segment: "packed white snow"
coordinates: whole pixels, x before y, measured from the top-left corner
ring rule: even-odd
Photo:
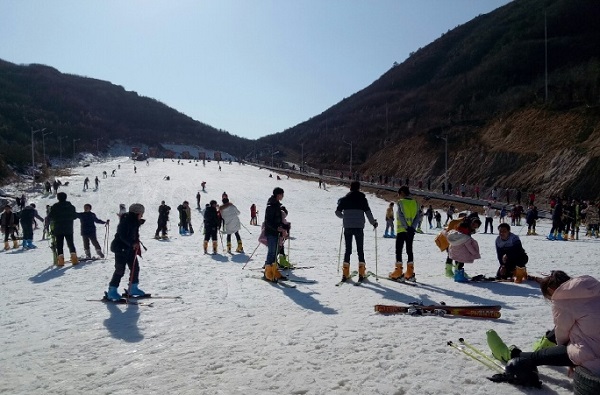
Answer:
[[[72,176],[60,178],[70,186],[61,188],[80,212],[88,202],[100,219],[111,219],[108,236],[103,225],[96,226],[100,243],[114,238],[119,204],[142,203],[146,208],[140,237],[147,248],[140,260],[140,288],[155,295],[182,296],[181,300],[155,299],[153,306],[117,305],[85,301],[102,297],[113,271],[114,257],[75,266],[54,267],[48,241],[41,240],[41,229],[35,231],[36,250],[0,252],[0,394],[399,394],[569,394],[573,388],[566,368],[540,367],[543,390],[526,389],[490,382],[485,378],[495,373],[446,344],[461,337],[488,353],[484,332],[494,328],[506,342],[530,351],[533,342],[553,326],[550,309],[535,283],[456,283],[444,276],[445,254],[438,250],[433,240],[438,231],[422,226],[426,233],[415,236],[415,266],[419,288],[373,279],[359,288],[348,284],[335,287],[340,278],[341,220],[334,215],[337,200],[348,192],[347,185],[328,185],[328,190],[319,189],[317,182],[269,177],[270,171],[236,163],[202,163],[153,159],[148,164],[119,158],[74,169]],[[257,243],[260,227],[249,225],[251,204],[256,203],[261,223],[266,203],[276,185],[286,190],[282,203],[287,207],[292,225],[289,258],[293,264],[315,268],[293,271],[292,276],[317,282],[288,289],[259,280],[267,249]],[[187,199],[194,208],[201,181],[206,181],[206,192],[201,192],[201,207],[213,199],[220,202],[223,191],[242,213],[244,254],[225,254],[220,243],[218,256],[202,254],[202,219],[199,210],[193,210],[192,220],[196,233],[189,237],[177,234],[177,206]],[[545,273],[559,268],[574,276],[588,274],[599,277],[600,242],[580,234],[580,241],[545,241],[550,223],[541,220],[536,229],[541,236],[526,236],[526,228],[514,227],[529,256],[529,274]],[[496,320],[453,317],[394,315],[385,316],[374,312],[374,304],[406,304],[418,300],[426,304],[502,304],[502,317]],[[365,230],[365,250],[368,269],[386,275],[394,268],[394,239],[382,238],[388,202],[367,193],[371,209],[381,225],[376,234],[368,224]],[[482,259],[466,266],[466,273],[494,275],[498,265],[494,248],[495,235],[477,233],[474,237],[480,244]],[[170,241],[153,240],[161,199],[171,206]],[[30,193],[29,202],[35,202],[42,216],[46,205],[56,203],[56,197]],[[84,253],[77,220],[74,237],[79,256]],[[90,189],[83,191],[83,178],[90,177]],[[351,258],[352,270],[358,269],[356,253]],[[96,175],[100,180],[98,191],[93,188]],[[128,271],[120,286],[127,287]]]

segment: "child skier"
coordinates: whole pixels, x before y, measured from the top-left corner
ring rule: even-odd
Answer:
[[[449,251],[449,258],[456,261],[456,270],[454,274],[454,281],[459,282],[468,282],[469,280],[464,271],[464,263],[473,263],[475,259],[480,259],[479,247],[477,241],[470,236],[474,234],[481,225],[481,221],[476,215],[465,218],[456,229],[448,232]]]
[[[101,258],[105,257],[97,240],[95,223],[107,225],[109,224],[109,220],[104,221],[97,218],[96,214],[91,211],[92,207],[91,204],[84,204],[84,212],[77,213],[77,217],[80,219],[81,229],[81,235],[83,240],[85,256],[86,260],[92,258],[90,250],[90,242],[95,248],[97,255]]]
[[[35,218],[36,218],[42,221],[44,219],[40,216],[35,208],[35,204],[31,203],[30,205],[25,207],[19,214],[20,220],[23,236],[23,240],[22,245],[24,250],[29,249],[38,248],[32,243],[33,237],[33,222]]]

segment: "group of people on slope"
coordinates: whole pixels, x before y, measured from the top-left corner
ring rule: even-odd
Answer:
[[[591,276],[570,277],[562,271],[553,271],[550,275],[538,280],[543,296],[551,301],[554,324],[553,337],[544,343],[548,347],[531,352],[521,352],[509,360],[505,372],[500,380],[525,385],[540,386],[536,367],[542,365],[578,367],[586,367],[593,375],[600,376],[600,322],[600,282]],[[377,229],[377,220],[373,218],[364,194],[360,192],[360,184],[352,181],[349,193],[338,201],[336,214],[343,219],[346,246],[342,281],[349,277],[349,262],[353,236],[356,240],[359,265],[359,282],[364,279],[366,266],[363,249],[365,215],[373,227]],[[461,273],[464,278],[464,263],[471,262],[480,257],[477,242],[470,237],[482,225],[477,213],[471,213],[449,223],[445,233],[446,243],[443,250],[448,252],[446,270],[448,274],[452,271],[452,260],[456,261],[456,271],[451,274]],[[407,272],[403,275],[405,280],[415,279],[412,246],[415,229],[413,224],[418,223],[419,212],[417,203],[410,198],[408,187],[404,186],[399,189],[396,231],[396,269],[389,277],[399,279],[402,274],[402,248],[406,243],[408,258]],[[519,237],[511,232],[509,223],[501,223],[498,227],[499,234],[495,243],[499,267],[495,278],[502,279],[514,278],[517,283],[527,277],[525,267],[528,259]]]

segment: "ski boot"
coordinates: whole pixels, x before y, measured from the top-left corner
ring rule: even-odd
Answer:
[[[487,342],[489,347],[492,352],[492,354],[496,359],[505,363],[511,359],[511,353],[508,346],[504,343],[497,333],[493,330],[489,330],[486,332]]]
[[[284,269],[290,269],[291,267],[291,265],[287,259],[286,255],[280,254],[279,257],[278,264],[279,268]]]
[[[514,282],[517,283],[521,283],[528,278],[526,268],[524,267],[518,267],[518,265],[515,269],[514,274]]]
[[[555,238],[555,240],[562,241],[564,241],[563,235],[560,233],[559,232]]]
[[[35,246],[30,238],[28,241],[27,239],[28,244],[28,248],[31,249],[35,249],[37,248],[36,244]]]
[[[92,258],[91,253],[89,249],[85,249],[87,250],[84,250],[85,256],[86,259],[90,259]]]
[[[76,252],[72,252],[70,255],[72,265],[77,265],[79,262]]]
[[[237,242],[237,246],[236,251],[238,253],[244,253],[242,242],[241,240]]]
[[[203,248],[204,254],[208,254],[208,241],[204,241],[203,244]]]
[[[13,240],[13,248],[15,249],[19,248],[19,244],[18,240]]]
[[[97,252],[98,257],[102,259],[106,257],[105,256],[102,251],[101,249],[96,249],[96,254]]]
[[[464,283],[469,282],[469,279],[467,275],[465,274],[464,269],[457,269],[454,274],[454,281]]]
[[[446,263],[445,266],[445,276],[449,278],[453,278],[454,276],[454,268],[452,263]]]
[[[414,271],[414,265],[412,262],[408,262],[407,265],[407,269],[405,273],[404,278],[407,281],[416,282],[416,277]]]
[[[10,249],[10,246],[8,241],[7,240],[4,244],[4,250],[6,251]]]
[[[227,253],[231,254],[231,242],[227,242]]]
[[[274,277],[273,272],[273,265],[265,265],[264,268],[264,279],[271,282],[277,282],[277,279]]]
[[[138,283],[132,283],[130,288],[128,291],[129,295],[134,297],[138,297],[146,295],[146,293],[138,287]]]
[[[555,240],[555,237],[553,233],[550,233],[547,237],[548,240]]]
[[[64,266],[65,262],[64,256],[65,255],[61,254],[57,256],[57,261],[56,265],[60,267]]]
[[[117,287],[109,286],[108,290],[106,294],[106,298],[112,301],[118,301],[122,298],[118,291]]]
[[[213,251],[213,255],[216,255],[218,252],[218,243],[217,241],[213,241],[212,243]]]
[[[274,278],[278,281],[284,281],[288,279],[287,277],[283,275],[279,272],[277,264],[273,264],[271,265],[272,267],[271,271],[273,278]]]
[[[159,240],[160,238],[159,234],[155,234],[154,239]]]
[[[347,281],[350,277],[350,265],[348,262],[344,262],[343,265],[343,272],[341,281],[343,282]]]
[[[396,262],[394,271],[391,273],[389,273],[389,278],[396,281],[404,281],[403,267],[403,263],[401,262]]]
[[[363,282],[365,280],[366,272],[366,264],[363,262],[359,262],[358,275],[359,276],[358,279],[359,282]]]

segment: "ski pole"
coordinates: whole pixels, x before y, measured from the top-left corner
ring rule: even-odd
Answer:
[[[134,258],[132,264],[132,266],[130,272],[130,277],[127,292],[127,299],[128,301],[131,294],[131,288],[136,268],[137,261],[137,257],[140,250],[139,245],[134,248]]]
[[[341,251],[343,234],[344,228],[342,224],[339,246],[338,253],[338,263],[337,272],[339,275],[339,271],[341,262]]]
[[[377,228],[374,228],[375,248],[375,269],[376,281],[379,281],[378,272],[378,259],[377,240]]]
[[[447,344],[478,362],[493,370],[498,370],[499,368],[498,366],[487,361],[478,358],[473,354],[469,352],[468,352],[463,348],[459,347],[452,342],[453,341],[448,341]],[[503,368],[502,371],[504,371]]]
[[[242,268],[243,271],[244,269],[247,265],[259,247],[261,243],[259,241],[259,243],[253,251],[251,255],[248,258],[246,262]]]
[[[248,228],[244,225],[242,224],[244,223],[240,223],[246,231],[248,231],[249,234],[252,235],[252,231],[251,233]]]
[[[466,347],[495,365],[503,371],[505,370],[504,366],[497,360],[487,355],[476,347],[465,341],[464,338],[459,338],[459,342]]]

